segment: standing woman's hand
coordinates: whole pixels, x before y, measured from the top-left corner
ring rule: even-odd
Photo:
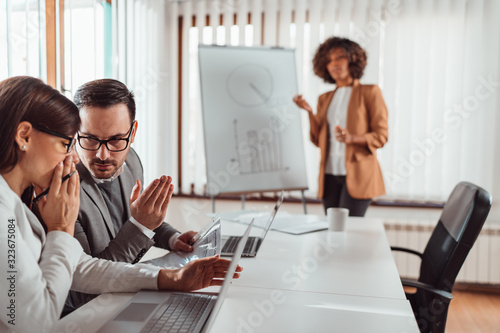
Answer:
[[[342,143],[349,144],[353,144],[361,146],[367,146],[367,142],[365,136],[361,135],[358,135],[350,134],[346,128],[341,128],[338,124],[335,128],[335,136],[336,140]]]
[[[338,124],[335,128],[335,136],[336,140],[342,143],[351,143],[352,139],[351,135],[350,134],[347,130],[346,128],[341,128]]]
[[[78,215],[80,200],[80,184],[79,177],[74,164],[72,155],[66,157],[65,161],[58,164],[55,168],[48,193],[45,197],[40,199],[37,204],[40,215],[47,226],[47,232],[58,230],[66,232],[73,236],[75,224]],[[66,181],[62,182],[62,177],[74,171],[76,172]],[[35,185],[35,193],[41,193],[42,189]]]
[[[311,107],[307,102],[302,96],[303,95],[295,95],[293,99],[293,101],[298,107],[303,109],[310,113],[314,112],[313,111]]]

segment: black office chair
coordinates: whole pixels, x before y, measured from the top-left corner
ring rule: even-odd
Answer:
[[[410,302],[421,332],[444,332],[449,304],[452,298],[451,292],[458,273],[481,230],[491,207],[491,196],[487,191],[473,184],[466,182],[460,182],[453,190],[444,206],[441,216],[431,236],[423,253],[400,247],[392,247],[391,250],[402,251],[417,255],[421,258],[420,274],[418,281],[402,279],[402,285],[418,288],[415,293],[406,293],[406,297]]]

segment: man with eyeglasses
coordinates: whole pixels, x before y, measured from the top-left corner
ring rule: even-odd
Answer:
[[[75,104],[79,107],[82,124],[76,139],[76,148],[81,162],[76,166],[81,178],[81,201],[79,214],[74,236],[79,240],[85,252],[95,257],[116,261],[137,263],[152,245],[170,250],[193,251],[189,244],[196,233],[192,230],[182,234],[164,221],[167,208],[173,192],[172,178],[164,176],[154,180],[141,194],[143,179],[143,169],[140,159],[130,145],[134,140],[138,125],[135,119],[135,103],[133,95],[122,82],[109,79],[104,79],[89,82],[80,87],[75,94]],[[81,294],[71,291],[65,311],[66,313],[82,305],[94,296]]]

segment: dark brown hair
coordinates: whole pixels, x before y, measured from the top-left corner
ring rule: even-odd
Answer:
[[[335,84],[336,83],[327,70],[327,65],[330,60],[330,55],[333,50],[337,49],[341,49],[347,57],[349,62],[349,70],[350,74],[353,79],[358,79],[362,77],[367,61],[366,53],[357,43],[345,38],[334,37],[330,37],[318,47],[318,48],[313,59],[313,69],[315,74],[326,82]]]
[[[107,108],[122,103],[126,105],[129,111],[131,124],[135,120],[136,108],[133,92],[129,91],[125,84],[119,81],[111,79],[99,79],[86,83],[78,88],[74,97],[74,101],[78,108],[79,109],[86,107],[96,107]]]
[[[45,128],[67,136],[74,136],[80,126],[80,119],[77,107],[67,98],[58,91],[47,85],[39,79],[25,76],[19,76],[10,78],[0,82],[0,172],[6,172],[11,170],[18,162],[18,152],[19,148],[15,141],[15,137],[18,125],[23,121],[29,122],[35,126]]]

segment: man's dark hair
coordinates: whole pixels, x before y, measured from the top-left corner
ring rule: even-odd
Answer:
[[[135,121],[136,107],[133,93],[121,82],[113,79],[99,79],[84,84],[77,89],[74,97],[74,101],[78,109],[86,107],[96,107],[107,108],[122,103],[126,105],[129,111],[131,122]]]
[[[358,79],[362,77],[367,61],[366,53],[357,43],[345,38],[334,37],[330,37],[318,47],[318,48],[313,59],[313,69],[315,74],[326,82],[335,84],[336,83],[327,70],[327,65],[330,60],[330,55],[333,50],[337,49],[341,49],[347,57],[349,62],[349,70],[350,74],[353,79]]]

